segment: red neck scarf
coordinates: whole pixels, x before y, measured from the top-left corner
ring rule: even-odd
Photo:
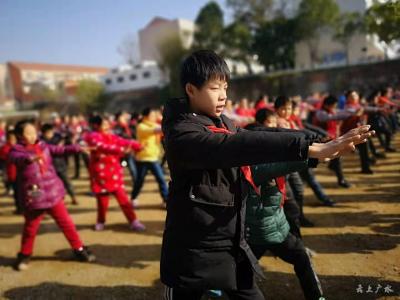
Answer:
[[[314,116],[313,120],[313,124],[319,127],[320,127],[326,131],[331,139],[337,138],[338,124],[336,120],[329,120],[325,122],[321,122]],[[326,111],[329,115],[333,115],[335,113],[332,109],[322,108],[322,110]]]
[[[275,178],[276,185],[278,189],[282,195],[282,199],[281,206],[282,207],[286,199],[286,177],[284,176],[279,177]]]
[[[34,152],[37,157],[40,157],[40,160],[36,162],[40,165],[39,166],[41,174],[43,174],[47,172],[47,168],[43,151],[39,143],[34,143],[36,144],[31,144],[25,145],[25,148],[30,151]]]

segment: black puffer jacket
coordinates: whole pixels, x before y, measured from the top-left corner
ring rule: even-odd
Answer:
[[[236,128],[226,116],[216,119],[190,112],[186,99],[172,99],[165,106],[162,125],[165,138],[166,155],[171,173],[170,191],[168,202],[166,223],[163,239],[161,259],[161,279],[167,286],[194,289],[207,289],[211,288],[230,289],[249,287],[253,281],[253,270],[262,275],[261,269],[244,238],[244,224],[245,206],[248,189],[248,184],[244,179],[239,167],[248,165],[279,161],[295,161],[307,159],[309,142],[301,132],[285,132],[278,134],[265,131],[249,131]],[[221,121],[234,134],[214,133],[207,126],[218,126]]]

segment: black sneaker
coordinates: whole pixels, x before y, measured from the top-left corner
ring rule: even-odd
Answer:
[[[96,259],[95,255],[86,247],[85,246],[78,250],[74,250],[74,254],[77,260],[81,261],[82,262],[94,262]]]
[[[303,227],[313,227],[315,226],[314,223],[304,217],[300,219],[300,225]]]
[[[392,147],[388,147],[384,150],[387,152],[392,152],[390,153],[396,152],[396,149]]]
[[[14,267],[15,267],[16,270],[21,271],[27,270],[29,266],[30,258],[32,256],[28,255],[25,255],[21,253],[18,253],[16,262]]]
[[[374,172],[370,169],[365,169],[360,172],[363,174],[374,174]]]
[[[328,198],[329,199],[326,199],[322,202],[324,206],[332,207],[336,206],[336,202],[335,202],[332,200]]]
[[[382,159],[387,157],[386,156],[384,153],[378,152],[377,153],[376,152],[374,156],[378,159]]]
[[[342,180],[338,182],[338,185],[345,188],[350,188],[351,186],[351,185],[348,181],[344,180]]]

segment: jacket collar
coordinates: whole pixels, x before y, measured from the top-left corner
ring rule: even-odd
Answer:
[[[28,147],[26,145],[19,142],[17,144],[13,145],[13,149],[19,151],[26,152],[24,151],[29,151]],[[37,141],[35,145],[38,146],[43,149],[43,146],[46,144],[42,141],[41,140]]]
[[[168,100],[164,108],[163,115],[163,119],[162,123],[163,131],[167,130],[175,123],[181,121],[186,120],[191,122],[200,124],[206,127],[209,126],[216,126],[216,119],[205,115],[195,113],[191,111],[187,98],[174,98],[169,100]],[[221,119],[229,131],[235,132],[236,129],[231,120],[224,115],[221,115]]]

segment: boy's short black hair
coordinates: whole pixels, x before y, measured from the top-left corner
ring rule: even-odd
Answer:
[[[275,113],[269,109],[265,108],[263,108],[258,110],[255,116],[256,122],[262,124],[269,118],[276,115],[275,114]]]
[[[34,120],[32,119],[25,119],[16,123],[14,130],[15,133],[18,138],[22,138],[24,130],[27,125],[31,125],[35,126]]]
[[[328,106],[334,105],[334,104],[338,103],[338,98],[333,95],[328,95],[323,101],[323,105],[322,105],[323,107]]]
[[[89,125],[94,129],[96,129],[101,126],[104,120],[104,118],[100,115],[92,115],[89,119]]]
[[[189,55],[183,62],[181,67],[180,78],[182,88],[184,91],[187,83],[192,84],[198,88],[201,88],[205,83],[211,79],[222,79],[229,82],[230,76],[230,72],[228,67],[224,59],[211,50],[198,50]]]
[[[380,96],[381,95],[381,91],[379,90],[375,90],[368,96],[367,101],[368,103],[373,104],[374,101],[376,97]]]
[[[123,111],[118,111],[115,115],[115,120],[118,120],[119,118],[123,113]]]
[[[135,112],[131,112],[130,116],[131,114],[131,120],[135,120],[139,119],[140,116],[138,112],[134,111]]]
[[[143,109],[142,112],[142,116],[145,117],[149,116],[149,115],[154,109],[150,107],[147,107]]]
[[[289,103],[291,103],[291,100],[286,96],[278,96],[275,100],[274,104],[274,108],[276,109],[280,109],[278,108],[285,106]]]
[[[46,132],[54,129],[54,126],[52,124],[46,123],[42,125],[41,130],[41,131],[43,134],[46,133]]]

